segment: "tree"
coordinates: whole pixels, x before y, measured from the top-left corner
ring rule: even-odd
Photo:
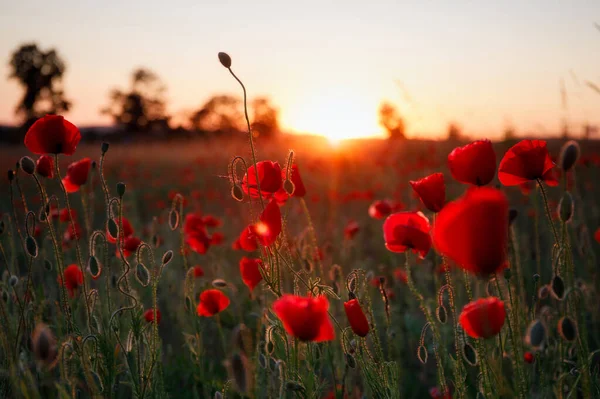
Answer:
[[[272,104],[268,98],[262,97],[252,100],[252,121],[251,126],[254,137],[262,136],[265,137],[274,137],[279,131],[279,110]]]
[[[387,131],[389,139],[405,139],[405,126],[403,118],[400,115],[396,107],[392,104],[388,102],[383,102],[379,108],[379,124]]]
[[[148,69],[138,68],[132,72],[130,90],[126,92],[119,89],[112,90],[110,94],[110,104],[100,111],[104,114],[110,115],[114,119],[115,123],[132,132],[141,132],[151,130],[160,130],[168,129],[168,123],[170,118],[166,112],[166,103],[165,96],[166,88],[157,75]]]
[[[46,114],[56,114],[68,111],[72,103],[66,99],[61,84],[66,68],[65,64],[54,49],[45,52],[39,49],[36,44],[24,44],[13,53],[9,64],[11,71],[9,78],[18,80],[25,92],[21,101],[17,106],[15,113],[24,120],[25,125],[30,124],[36,119]],[[37,106],[41,103],[42,107]]]
[[[198,110],[191,115],[189,121],[192,129],[201,132],[208,132],[216,134],[222,134],[239,132],[244,130],[244,118],[241,107],[241,101],[236,97],[228,95],[218,95],[212,97]]]
[[[452,122],[448,124],[448,140],[453,141],[459,141],[463,139],[463,137],[462,128],[457,123],[453,122]]]

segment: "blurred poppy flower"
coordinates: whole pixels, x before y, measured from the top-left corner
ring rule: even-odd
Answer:
[[[122,217],[122,223],[123,239],[125,239],[134,234],[134,231],[132,226],[128,219],[124,217]],[[106,237],[108,242],[113,243],[111,244],[116,244],[117,240],[117,238],[112,236],[108,230],[107,228],[107,230]],[[119,223],[117,218],[113,219],[117,225],[119,227]]]
[[[303,181],[300,175],[298,167],[295,163],[291,167],[290,175],[290,179],[294,185],[294,190],[292,196],[295,197],[304,197],[306,194],[306,189],[304,185]],[[282,170],[284,180],[286,177],[285,175],[286,171]]]
[[[454,202],[448,203],[438,215],[433,231],[433,238],[434,244],[439,253],[446,256],[455,262],[462,268],[477,275],[488,275],[496,272],[505,267],[508,236],[508,202],[505,196],[501,191],[491,188],[469,189],[464,196]]]
[[[63,117],[58,115],[46,115],[35,122],[28,130],[25,136],[24,143],[27,148],[34,154],[60,154],[71,155],[75,152],[77,145],[81,139],[81,135],[78,128]]]
[[[252,252],[258,249],[258,240],[253,228],[253,226],[248,226],[242,231],[238,240],[239,248],[247,252]]]
[[[365,315],[357,299],[355,298],[344,303],[344,309],[350,325],[354,333],[359,336],[364,337],[368,334],[369,330],[369,324]]]
[[[415,181],[410,181],[410,184],[415,192],[417,193],[424,206],[432,212],[439,212],[443,207],[445,203],[445,188],[444,177],[442,173],[436,173]]]
[[[204,272],[201,266],[199,265],[197,265],[193,267],[193,274],[195,278],[199,278],[204,276]]]
[[[404,268],[400,267],[399,267],[394,270],[394,278],[397,280],[402,282],[406,284],[408,281],[408,277]]]
[[[43,155],[38,158],[37,162],[36,169],[39,175],[46,178],[52,178],[54,174],[54,161],[52,157],[47,155]]]
[[[478,140],[464,146],[455,148],[448,156],[448,165],[454,179],[461,183],[470,184],[481,186],[488,184],[493,180],[496,170],[496,156],[491,141],[487,140]]]
[[[433,387],[429,389],[430,398],[435,399],[452,399],[452,396],[448,388],[444,394],[438,387]]]
[[[391,215],[386,219],[383,225],[383,229],[385,244],[387,249],[393,252],[401,253],[411,249],[423,259],[428,252],[431,245],[431,239],[429,234],[430,226],[428,219],[420,212],[400,212]]]
[[[254,232],[258,240],[262,245],[267,246],[272,245],[276,240],[281,231],[282,226],[281,213],[279,207],[273,198],[267,205],[259,217],[260,221],[252,226]]]
[[[194,251],[200,254],[205,254],[210,246],[211,240],[207,232],[202,216],[192,213],[186,215],[184,226],[184,235],[186,244]]]
[[[535,357],[533,353],[528,351],[524,353],[524,361],[529,364],[531,364],[535,361]]]
[[[220,312],[224,310],[229,306],[230,302],[229,298],[224,294],[220,291],[216,289],[210,289],[202,292],[200,296],[200,302],[197,307],[197,314],[200,316],[211,317]]]
[[[282,187],[273,195],[273,197],[276,201],[279,206],[284,206],[287,201],[290,197],[286,190]]]
[[[134,236],[130,236],[126,238],[125,239],[123,243],[123,253],[125,257],[128,257],[137,251],[138,248],[141,243],[141,239],[138,238]],[[116,252],[120,255],[118,251]]]
[[[72,264],[65,268],[63,275],[64,284],[68,291],[70,297],[73,298],[78,287],[83,286],[83,274],[79,268],[76,264]],[[63,284],[59,275],[58,280],[59,284]]]
[[[222,220],[212,215],[206,215],[202,217],[202,221],[206,227],[212,228],[219,227],[222,225]]]
[[[392,205],[389,201],[385,200],[377,200],[370,205],[368,212],[371,217],[377,219],[383,219],[392,213]]]
[[[282,322],[287,333],[297,338],[301,341],[309,341],[316,342],[329,341],[333,340],[335,336],[334,329],[328,314],[329,303],[327,297],[322,295],[315,298],[311,297],[304,297],[286,294],[282,296],[274,302],[272,306],[273,310]]]
[[[77,192],[81,186],[87,182],[88,177],[91,166],[91,158],[84,158],[79,161],[71,163],[68,167],[67,171],[67,175],[62,179],[63,184],[67,192],[70,193]]]
[[[70,212],[71,217],[70,218],[69,213],[67,208],[64,208],[59,211],[59,221],[62,222],[69,222],[72,216],[74,220],[77,218],[77,214],[75,210],[71,208],[71,214]]]
[[[595,231],[594,236],[594,238],[596,242],[600,243],[600,227]]]
[[[143,316],[146,322],[151,323],[154,321],[154,310],[155,309],[151,308],[144,312]],[[156,316],[158,324],[160,324],[161,320],[161,312],[157,308],[156,312]]]
[[[467,334],[473,338],[489,338],[498,334],[504,325],[506,313],[503,301],[496,297],[487,297],[478,299],[465,305],[459,317],[459,323]]]
[[[239,263],[239,267],[242,280],[247,287],[252,291],[263,279],[260,270],[263,266],[262,260],[258,258],[250,258],[243,256]]]
[[[500,163],[498,173],[498,177],[501,183],[506,186],[520,185],[529,181],[540,179],[550,186],[555,186],[559,184],[553,172],[554,164],[548,152],[546,140],[522,140],[507,151]]]
[[[210,245],[218,246],[218,245],[222,244],[225,238],[222,232],[215,232],[211,235],[210,240]]]
[[[267,161],[259,161],[256,165],[258,172],[261,193],[264,198],[268,198],[279,190],[282,186],[282,174],[280,166],[277,162]],[[251,165],[248,169],[246,174],[243,179],[242,183],[242,187],[246,194],[254,198],[260,198],[256,177],[255,166]]]
[[[82,229],[80,225],[75,221],[74,225],[76,226],[74,227],[73,228],[73,224],[69,223],[67,229],[64,234],[62,239],[66,242],[77,240],[81,237],[82,233]]]
[[[357,222],[353,220],[350,220],[344,229],[344,235],[345,239],[350,240],[352,240],[354,237],[359,231],[359,226]]]

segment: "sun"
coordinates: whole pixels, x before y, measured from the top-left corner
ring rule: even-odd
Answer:
[[[347,139],[384,137],[377,120],[377,104],[372,104],[365,98],[351,94],[343,90],[335,91],[324,91],[313,98],[308,98],[303,101],[297,101],[288,108],[283,121],[286,126],[296,133],[312,134],[325,137],[334,146]]]

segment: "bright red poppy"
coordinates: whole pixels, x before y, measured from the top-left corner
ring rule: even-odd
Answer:
[[[360,228],[357,222],[353,220],[350,220],[344,229],[344,236],[346,240],[352,240],[357,233],[359,232]]]
[[[498,173],[498,177],[501,183],[506,186],[520,185],[529,181],[540,179],[550,186],[554,186],[558,185],[558,181],[553,171],[554,164],[548,152],[546,140],[522,140],[507,151],[500,163]]]
[[[89,173],[91,166],[91,158],[84,158],[79,161],[74,162],[69,165],[67,170],[67,174],[62,180],[65,187],[66,191],[70,193],[77,192],[81,186],[87,182]]]
[[[368,321],[357,299],[356,298],[345,302],[344,307],[347,318],[352,329],[355,334],[361,337],[365,337],[368,333],[370,328]]]
[[[228,297],[220,291],[216,289],[210,289],[202,292],[200,296],[200,302],[197,307],[197,314],[200,316],[211,317],[226,309],[229,305],[230,301]]]
[[[277,162],[267,161],[261,161],[256,164],[258,172],[261,193],[263,198],[268,198],[278,191],[282,186],[282,172],[280,166]],[[249,195],[254,198],[259,198],[259,195],[255,169],[254,165],[251,165],[248,169],[246,174],[243,179],[242,184],[243,190]]]
[[[445,199],[446,191],[443,173],[435,173],[416,181],[410,181],[410,184],[415,192],[419,197],[425,207],[433,212],[439,212],[443,207],[445,203]]]
[[[491,188],[469,189],[464,196],[454,202],[448,203],[438,215],[433,232],[433,241],[438,252],[453,260],[459,267],[478,275],[487,275],[498,272],[506,266],[506,255],[508,236],[508,202],[504,194],[499,190]]]
[[[535,357],[533,353],[528,351],[524,353],[524,361],[529,364],[531,364],[535,361]]]
[[[122,223],[123,239],[125,239],[134,234],[134,230],[131,224],[127,218],[123,217],[122,218]],[[108,227],[106,235],[107,241],[113,244],[116,244],[117,240],[117,238],[112,236],[108,230]],[[117,225],[118,227],[119,225],[117,218],[113,219]]]
[[[222,225],[222,221],[218,217],[211,215],[206,215],[202,217],[202,221],[206,227],[210,228],[214,228],[219,227]]]
[[[249,226],[244,229],[241,233],[239,239],[238,237],[237,243],[239,244],[239,248],[247,252],[252,252],[258,250],[258,240],[254,230],[253,226]]]
[[[204,273],[205,275],[203,268],[199,265],[197,265],[193,267],[193,274],[195,278],[199,278],[204,276]]]
[[[62,116],[56,115],[47,115],[37,120],[30,128],[25,135],[24,144],[32,153],[41,155],[46,154],[60,154],[71,155],[75,152],[77,145],[81,139],[81,135],[78,128]]]
[[[401,253],[411,249],[423,259],[431,247],[431,239],[429,234],[430,226],[428,219],[420,212],[400,212],[391,215],[386,219],[383,225],[383,229],[385,244],[387,249],[393,252]]]
[[[52,157],[47,155],[42,155],[37,159],[36,169],[39,175],[46,178],[52,178],[54,175],[54,161]]]
[[[72,264],[65,268],[63,275],[64,284],[68,291],[70,297],[73,298],[78,288],[83,285],[83,274],[77,264]],[[59,275],[58,280],[59,284],[63,284]]]
[[[504,325],[506,313],[503,301],[496,297],[487,297],[478,299],[465,305],[459,317],[459,323],[467,334],[473,338],[489,338],[498,334]]]
[[[123,253],[125,257],[129,257],[130,256],[137,251],[137,250],[141,243],[141,239],[138,238],[134,236],[130,236],[126,238],[125,238],[123,242]],[[120,255],[119,251],[117,253]]]
[[[154,321],[154,310],[155,309],[151,308],[144,312],[143,316],[146,322],[151,323]],[[156,312],[156,316],[158,323],[159,325],[161,321],[161,312],[157,308]]]
[[[186,215],[184,226],[184,235],[186,244],[194,251],[200,254],[205,254],[210,246],[211,242],[211,239],[206,229],[202,216],[198,214],[191,213]]]
[[[328,314],[329,303],[327,297],[322,295],[317,297],[304,297],[288,294],[281,297],[274,302],[272,306],[273,310],[282,322],[286,332],[302,341],[320,342],[333,340],[335,336],[334,329]]]
[[[239,267],[242,280],[247,287],[252,291],[263,279],[260,270],[263,266],[262,260],[258,258],[249,258],[244,256],[239,263]]]
[[[272,245],[276,240],[282,229],[281,211],[275,199],[272,199],[267,205],[259,217],[260,221],[252,226],[254,233],[261,244],[265,246]]]
[[[470,184],[481,186],[488,184],[493,180],[496,170],[496,155],[492,145],[491,140],[478,140],[464,146],[455,148],[448,156],[448,165],[454,179],[461,183]]]
[[[389,201],[385,200],[377,200],[370,205],[368,212],[370,216],[375,219],[384,219],[392,213],[393,209],[392,205]]]

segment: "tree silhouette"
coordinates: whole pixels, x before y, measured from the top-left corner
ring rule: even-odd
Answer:
[[[119,89],[115,89],[110,92],[110,104],[100,111],[104,114],[110,115],[114,120],[116,124],[131,132],[144,132],[150,130],[168,129],[168,123],[170,118],[166,112],[166,105],[165,94],[166,88],[157,75],[148,69],[138,68],[132,72],[130,90],[126,92]]]
[[[17,106],[15,113],[23,119],[25,125],[31,124],[36,119],[46,114],[57,114],[70,110],[71,102],[65,99],[61,83],[66,67],[64,62],[54,49],[45,52],[39,49],[36,44],[24,44],[13,53],[9,64],[11,71],[9,78],[18,80],[25,91],[23,97]],[[41,103],[42,107],[37,106]]]
[[[403,118],[400,115],[396,107],[392,104],[388,102],[383,102],[379,108],[379,122],[382,127],[387,131],[389,139],[405,139],[405,126]]]
[[[272,104],[268,98],[262,97],[252,100],[252,121],[251,126],[254,137],[262,136],[265,137],[274,137],[279,131],[279,110]]]
[[[239,132],[244,130],[244,118],[241,106],[241,100],[236,97],[228,95],[217,95],[212,97],[198,110],[191,115],[189,121],[192,129],[202,133],[225,134]]]
[[[459,141],[463,139],[463,135],[461,127],[457,123],[453,122],[452,122],[448,124],[448,131],[447,129],[448,134],[447,139],[451,141]]]

